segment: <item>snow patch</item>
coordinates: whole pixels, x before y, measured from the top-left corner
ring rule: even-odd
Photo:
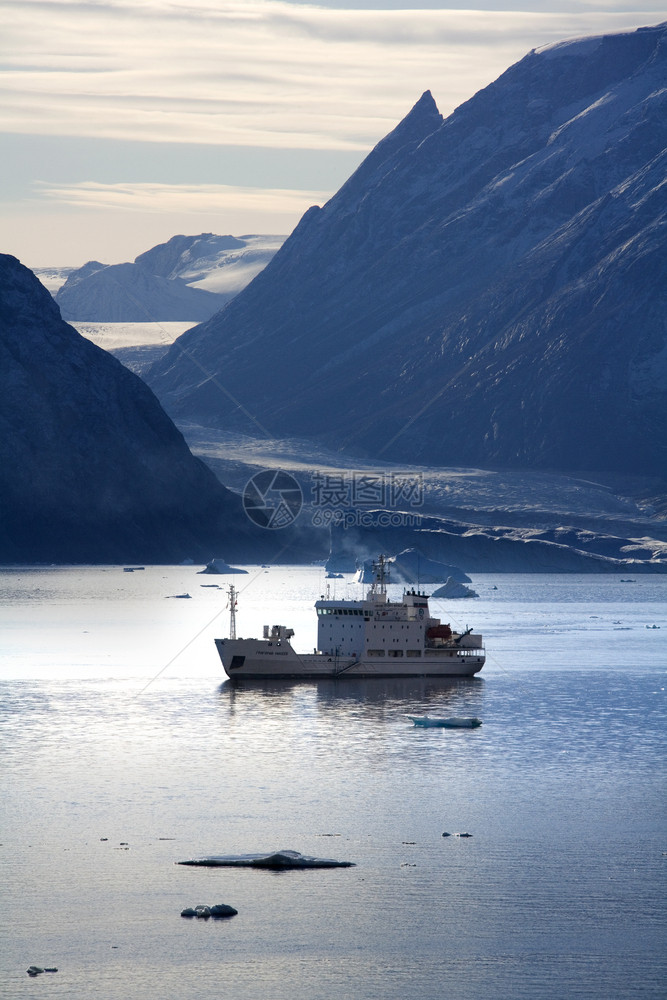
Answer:
[[[112,351],[131,347],[154,346],[169,346],[184,332],[192,326],[192,322],[148,322],[144,323],[120,322],[79,322],[73,321],[69,324],[76,329],[81,335],[106,351]]]
[[[599,46],[603,42],[604,35],[586,36],[553,42],[537,48],[534,50],[536,54],[543,56],[548,59],[565,55],[571,55],[577,57],[583,57],[591,55]]]

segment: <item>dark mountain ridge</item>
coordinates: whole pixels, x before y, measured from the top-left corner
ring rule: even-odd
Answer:
[[[36,277],[13,256],[0,256],[0,563],[156,562],[205,561],[214,556],[249,558],[253,552],[260,554],[259,531],[253,532],[237,497],[222,486],[210,470],[191,454],[184,440],[146,385],[108,354],[95,346],[62,321],[57,305]]]
[[[666,25],[627,33],[578,40],[532,52],[443,121],[428,91],[323,208],[311,208],[265,270],[221,312],[184,335],[147,377],[174,417],[250,431],[247,412],[273,435],[308,436],[371,456],[431,464],[604,471],[651,475],[667,468],[667,281],[665,173],[667,160]],[[236,407],[216,385],[233,384]]]

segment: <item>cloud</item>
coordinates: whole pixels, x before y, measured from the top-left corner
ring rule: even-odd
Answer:
[[[401,118],[425,89],[431,90],[445,115],[531,49],[565,37],[626,28],[655,21],[655,14],[591,12],[581,14],[475,10],[346,10],[289,3],[285,0],[179,0],[108,0],[101,2],[62,0],[4,0],[0,89],[0,131],[119,139],[291,148],[367,150]]]
[[[88,211],[111,210],[147,213],[181,213],[210,215],[229,211],[283,216],[288,213],[297,217],[314,204],[323,204],[334,192],[259,188],[228,185],[174,185],[154,183],[130,184],[126,183],[108,184],[96,182],[83,182],[78,184],[50,185],[42,183],[37,186],[38,192],[49,201]]]

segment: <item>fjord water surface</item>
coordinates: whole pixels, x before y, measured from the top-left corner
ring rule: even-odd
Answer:
[[[247,577],[199,577],[194,567],[100,568],[5,570],[0,575],[3,655],[0,691],[3,880],[0,996],[163,1000],[223,993],[237,1000],[492,998],[652,998],[665,993],[665,693],[667,669],[667,577],[476,576],[472,584],[480,599],[431,605],[442,620],[483,631],[489,656],[481,676],[457,682],[422,679],[229,685],[225,680],[211,640],[228,632],[225,589],[230,581],[239,589],[238,635],[257,634],[264,623],[294,626],[296,648],[309,651],[315,644],[314,600],[328,585],[321,568],[250,568]],[[282,849],[357,862],[354,868],[280,872],[180,867],[174,862],[205,855]],[[405,716],[415,714],[477,715],[484,721],[479,730],[416,729]],[[185,920],[183,907],[220,901],[239,909],[231,920]],[[58,973],[27,978],[31,964],[58,968]],[[337,579],[337,596],[357,596],[356,586]]]

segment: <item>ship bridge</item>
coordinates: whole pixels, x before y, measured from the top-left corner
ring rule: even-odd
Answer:
[[[370,590],[365,600],[357,601],[324,598],[316,602],[318,621],[318,650],[328,655],[345,656],[379,655],[380,649],[390,655],[415,655],[424,645],[426,628],[440,622],[430,618],[427,595],[414,590],[404,593],[401,601],[392,602],[388,599],[385,591]]]

